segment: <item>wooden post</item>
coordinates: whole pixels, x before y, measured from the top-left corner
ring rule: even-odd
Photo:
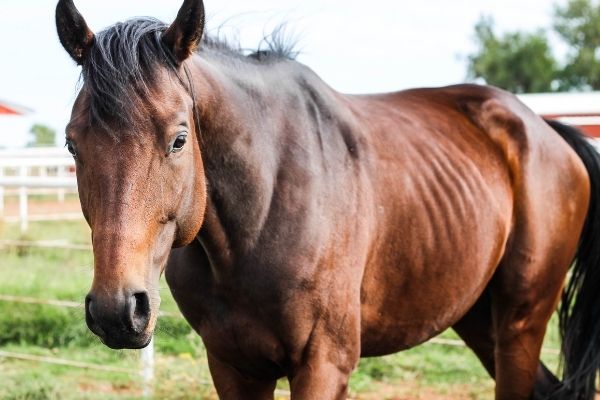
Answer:
[[[28,228],[28,207],[27,190],[26,186],[21,186],[19,189],[19,207],[20,225],[21,233],[25,233]],[[27,167],[22,165],[19,169],[19,175],[23,180],[27,175]]]
[[[4,186],[0,185],[0,218],[2,218],[4,214]],[[0,167],[0,179],[3,177],[4,173],[4,169],[1,165]]]
[[[143,389],[143,397],[148,398],[152,397],[153,390],[154,372],[154,341],[153,336],[150,342],[145,348],[140,350],[141,370],[142,381]]]
[[[65,199],[65,192],[66,192],[64,188],[59,188],[58,191],[58,200],[60,203],[64,203]],[[65,171],[65,167],[63,166],[58,166],[57,170],[57,174],[59,178],[66,176]]]

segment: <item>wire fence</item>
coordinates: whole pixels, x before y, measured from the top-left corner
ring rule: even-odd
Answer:
[[[66,359],[50,356],[44,356],[0,350],[0,358],[9,358],[27,361],[61,365],[70,367],[135,375],[141,376],[144,397],[150,397],[152,393],[152,387],[155,378],[154,373],[154,345],[152,340],[150,345],[140,351],[140,368],[138,369],[110,366]],[[44,241],[0,240],[0,249],[30,247],[39,248],[91,251],[91,245],[75,244],[60,240]],[[55,307],[84,309],[83,303],[75,301],[52,299],[4,294],[0,294],[0,301],[27,304],[45,305]],[[435,337],[423,344],[457,347],[463,348],[467,347],[462,340]],[[180,313],[159,311],[159,317],[184,318]],[[543,347],[542,352],[551,355],[556,355],[560,353],[559,349]],[[287,397],[291,396],[289,391],[277,390],[275,395]],[[211,381],[203,381],[197,383],[213,386]]]
[[[65,366],[69,367],[127,374],[132,375],[140,375],[143,383],[142,388],[144,397],[150,397],[152,394],[152,386],[154,382],[154,345],[153,340],[148,346],[140,351],[140,358],[141,368],[137,369],[111,366],[66,359],[52,356],[43,356],[25,353],[5,351],[0,350],[0,358],[10,358],[20,360],[45,363]],[[61,300],[30,297],[0,294],[0,301],[30,304],[45,305],[68,308],[83,308],[83,304],[78,302]],[[163,311],[159,311],[159,317],[167,317],[184,318],[181,314]],[[290,397],[291,393],[286,390],[276,389],[274,394],[278,396]],[[212,382],[208,380],[196,380],[197,384],[209,386],[213,386]]]
[[[56,357],[44,356],[22,353],[12,352],[0,350],[0,357],[5,358],[11,358],[29,361],[39,362],[66,366],[78,368],[97,370],[102,371],[123,373],[132,374],[139,374],[140,370],[137,370],[126,368],[102,365],[72,360],[69,360]]]
[[[60,307],[73,308],[79,308],[83,309],[83,304],[79,302],[60,300],[29,297],[0,294],[0,301],[13,302],[29,304],[47,305]],[[467,347],[463,340],[434,337],[423,344],[436,345],[466,348]],[[181,314],[161,310],[159,313],[159,317],[165,317],[184,318]],[[545,347],[541,351],[546,354],[556,355],[560,354],[560,349]],[[10,357],[4,352],[0,352],[0,357]],[[94,368],[94,364],[83,363],[89,368]]]

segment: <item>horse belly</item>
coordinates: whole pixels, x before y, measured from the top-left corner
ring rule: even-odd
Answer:
[[[498,180],[491,179],[492,185],[474,181],[471,190],[455,191],[449,186],[436,188],[435,183],[428,187],[428,192],[419,194],[419,201],[412,201],[387,208],[395,210],[405,210],[394,214],[384,214],[386,222],[397,221],[397,227],[388,229],[373,252],[373,256],[365,269],[361,290],[361,351],[363,356],[388,354],[422,343],[456,323],[472,306],[484,291],[502,258],[510,230],[512,214],[512,198],[509,186],[504,179]],[[435,193],[444,191],[444,196]]]
[[[361,311],[362,321],[361,350],[362,356],[370,356],[388,354],[412,347],[426,341],[456,323],[471,307],[482,293],[495,269],[495,265],[477,265],[470,263],[461,265],[451,264],[430,266],[436,273],[436,278],[424,277],[424,283],[400,278],[391,279],[388,275],[383,282],[376,278],[377,285],[384,288],[373,290],[374,294],[365,296]],[[372,290],[368,287],[366,291]]]

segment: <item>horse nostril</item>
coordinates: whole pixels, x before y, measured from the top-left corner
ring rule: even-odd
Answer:
[[[85,316],[86,322],[90,330],[97,335],[102,336],[104,333],[95,320],[94,309],[94,303],[93,296],[88,294],[85,298]]]
[[[137,333],[143,332],[146,328],[149,322],[150,316],[150,307],[148,294],[145,291],[132,294],[134,295],[130,297],[130,312],[131,322],[133,330]]]
[[[92,321],[94,320],[91,308],[92,300],[93,302],[92,296],[88,294],[85,298],[85,309],[86,321],[89,325],[94,322]]]

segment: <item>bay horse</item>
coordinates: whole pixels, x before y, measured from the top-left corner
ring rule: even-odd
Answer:
[[[495,399],[592,399],[599,365],[600,295],[600,157],[574,128],[542,120],[511,94],[491,87],[464,85],[372,95],[344,95],[328,87],[314,72],[275,49],[246,55],[204,35],[203,0],[185,0],[172,25],[145,17],[116,24],[94,35],[71,0],[59,0],[56,11],[57,32],[64,48],[82,69],[83,82],[66,129],[66,145],[75,158],[82,211],[92,231],[95,276],[84,306],[88,327],[110,348],[139,348],[149,344],[160,303],[157,281],[163,272],[181,312],[206,345],[209,367],[219,396],[224,399],[272,399],[277,378],[288,377],[293,399],[340,399],[346,397],[348,380],[360,357],[385,355],[418,345],[451,326],[478,357],[495,382]],[[561,382],[538,360],[546,326],[563,293],[560,323],[563,341],[564,369]],[[564,280],[574,259],[571,281],[565,289]]]

